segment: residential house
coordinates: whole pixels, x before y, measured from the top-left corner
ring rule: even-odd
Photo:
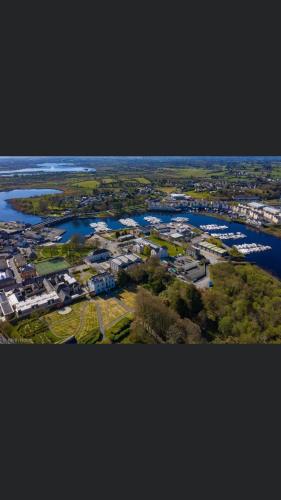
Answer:
[[[144,252],[145,247],[149,247],[151,251],[151,255],[154,256],[161,258],[159,259],[164,259],[168,257],[168,252],[166,247],[155,244],[150,241],[143,238],[139,238],[135,240],[135,244],[133,247],[133,251],[139,254],[145,253]]]
[[[90,255],[86,257],[85,261],[90,263],[101,262],[99,261],[104,261],[110,258],[110,253],[107,249],[101,248],[97,248],[99,249],[95,249]]]
[[[111,270],[115,272],[119,272],[122,269],[126,269],[132,265],[135,264],[142,262],[141,258],[136,255],[132,253],[128,253],[128,254],[118,256],[118,257],[111,259],[110,263],[111,269]]]
[[[107,292],[111,290],[116,287],[116,282],[114,277],[113,274],[109,273],[105,273],[97,275],[96,275],[92,277],[91,278],[88,282],[88,286],[91,293],[97,295],[101,293]]]

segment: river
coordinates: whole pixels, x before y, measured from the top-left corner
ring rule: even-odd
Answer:
[[[179,216],[188,217],[190,223],[196,227],[207,224],[228,225],[228,229],[221,232],[242,232],[248,237],[240,240],[226,240],[227,245],[231,246],[235,244],[248,243],[258,243],[271,246],[272,250],[253,254],[246,256],[246,260],[253,262],[281,279],[281,239],[259,231],[242,224],[234,222],[227,222],[221,219],[211,216],[193,213],[188,211],[179,213],[163,212],[147,212],[141,215],[129,216],[134,218],[140,225],[149,226],[148,222],[143,217],[152,216],[160,218],[162,222],[170,222],[172,218]],[[27,190],[16,190],[4,192],[0,192],[0,221],[9,221],[13,220],[23,222],[29,224],[35,224],[43,220],[38,216],[25,214],[15,210],[7,203],[8,199],[59,193],[59,190],[49,189],[29,189]],[[105,221],[110,229],[116,229],[125,228],[117,218],[108,218],[75,219],[56,226],[65,230],[61,242],[67,242],[75,232],[84,235],[90,234],[93,230],[90,226],[91,222]]]
[[[130,216],[141,225],[148,226],[148,222],[143,217],[152,216],[160,218],[162,222],[170,222],[172,218],[179,216],[188,217],[190,223],[196,227],[201,225],[212,224],[225,225],[229,228],[221,232],[242,232],[248,237],[240,240],[227,240],[226,244],[230,246],[243,243],[258,243],[271,246],[273,248],[267,251],[248,255],[245,260],[254,262],[261,267],[275,275],[281,279],[281,239],[259,231],[242,224],[234,222],[227,222],[221,219],[211,216],[192,213],[191,212],[169,213],[148,212],[141,215]],[[93,218],[91,219],[78,219],[61,224],[58,227],[66,231],[62,238],[62,242],[68,241],[74,233],[85,235],[90,233],[94,230],[88,225],[92,222],[104,221],[112,229],[126,228],[118,220],[119,218]]]
[[[34,215],[25,214],[12,208],[12,206],[6,201],[13,198],[26,198],[36,196],[46,195],[51,194],[56,194],[61,192],[60,190],[50,189],[16,189],[18,190],[4,191],[0,192],[0,221],[12,221],[23,222],[27,224],[35,224],[41,221],[41,217]]]

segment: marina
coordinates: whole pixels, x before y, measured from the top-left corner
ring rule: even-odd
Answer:
[[[254,262],[261,267],[281,278],[281,271],[280,250],[281,242],[278,237],[262,232],[256,227],[247,226],[238,222],[228,222],[227,226],[222,223],[221,219],[208,215],[196,213],[187,210],[181,213],[182,218],[188,219],[190,224],[194,227],[204,229],[215,234],[220,231],[219,239],[222,234],[228,234],[222,229],[229,229],[229,233],[244,234],[252,243],[272,248],[265,251],[247,252],[244,254],[247,261]],[[89,236],[89,225],[93,232],[102,232],[115,230],[119,230],[125,225],[121,223],[125,221],[126,228],[140,226],[145,227],[154,224],[155,211],[148,211],[141,214],[134,214],[133,219],[130,217],[121,218],[122,222],[116,217],[97,217],[69,218],[65,217],[64,220],[56,221],[56,228],[64,230],[59,242],[64,243],[70,240],[73,234],[82,234],[84,237]],[[4,192],[0,193],[0,221],[17,221],[28,225],[31,224],[34,228],[40,224],[48,225],[48,220],[35,215],[25,214],[12,208],[7,201],[11,198],[22,197],[27,197],[58,192],[58,190],[50,190],[33,189],[29,190],[17,190]],[[176,230],[180,232],[180,224],[184,225],[184,222],[172,221],[177,217],[169,211],[160,211],[156,218],[159,218],[162,224],[167,224],[171,222],[175,224]],[[229,247],[233,246],[238,238],[230,238],[228,242]]]
[[[268,245],[264,245],[253,243],[248,244],[234,245],[235,248],[241,253],[245,255],[252,254],[250,253],[262,252],[273,249],[272,248],[272,247]]]
[[[205,230],[203,231],[219,230],[228,229],[228,226],[224,225],[212,224],[209,224],[205,225],[200,225],[200,229]]]
[[[223,240],[227,240],[231,239],[235,240],[244,238],[248,237],[246,235],[240,232],[235,233],[229,232],[231,233],[211,233],[211,236]]]
[[[280,239],[275,236],[264,233],[260,231],[256,228],[247,226],[238,222],[228,222],[229,232],[237,233],[239,232],[245,234],[250,242],[255,242],[255,243],[272,247],[266,252],[256,252],[245,255],[246,260],[250,262],[254,262],[261,267],[281,278],[281,268],[280,251],[281,243]],[[89,232],[89,224],[95,222],[101,221],[106,223],[110,230],[120,230],[122,226],[117,217],[108,217],[104,218],[90,218],[76,219],[62,223],[57,227],[66,229],[61,241],[64,242],[68,241],[75,232],[86,236]],[[218,226],[221,230],[221,220],[209,215],[202,214],[198,214],[188,211],[181,213],[188,218],[191,225],[198,228],[202,225],[207,226],[213,225]],[[145,227],[150,226],[149,222],[144,218],[156,215],[151,211],[147,211],[146,213],[134,215],[134,219],[140,226]],[[174,216],[171,212],[163,211],[159,215],[163,224],[171,223]],[[231,247],[238,241],[229,239],[226,243]],[[218,232],[216,229],[211,232]]]

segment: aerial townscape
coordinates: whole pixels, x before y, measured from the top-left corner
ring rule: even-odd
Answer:
[[[177,156],[95,157],[0,157],[0,344],[218,344],[281,343],[281,157],[181,157]]]

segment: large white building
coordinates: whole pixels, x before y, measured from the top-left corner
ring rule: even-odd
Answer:
[[[114,276],[110,273],[104,273],[92,277],[88,282],[88,286],[91,293],[93,293],[97,295],[101,293],[107,292],[116,287],[116,282]]]
[[[56,291],[48,292],[43,293],[26,298],[25,300],[21,298],[20,294],[16,292],[6,292],[7,301],[17,317],[23,317],[28,315],[37,310],[44,310],[50,308],[50,307],[60,303],[60,298]]]

